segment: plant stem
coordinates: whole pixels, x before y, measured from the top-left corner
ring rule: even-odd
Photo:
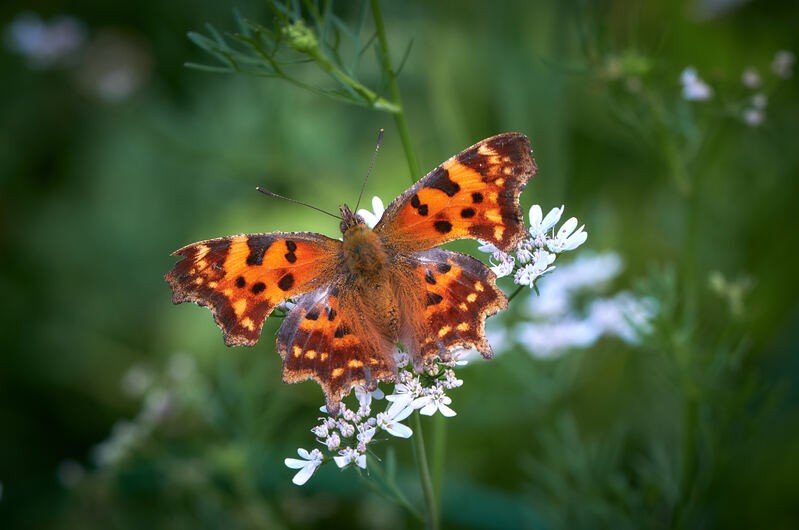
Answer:
[[[441,414],[437,414],[432,418],[433,422],[431,449],[431,468],[432,480],[436,503],[438,506],[440,504],[445,458],[447,431],[447,422],[445,417]]]
[[[389,491],[391,496],[386,495],[380,489],[375,487],[375,490],[381,493],[389,499],[404,507],[411,515],[420,521],[424,520],[423,514],[411,504],[397,485],[393,477],[389,477],[378,461],[371,460],[369,464],[369,469],[376,474]],[[370,487],[375,486],[368,480],[364,479],[364,482]]]
[[[439,530],[439,519],[438,506],[427,460],[427,456],[425,447],[420,413],[416,410],[413,414],[414,422],[414,433],[412,437],[414,441],[414,449],[423,493],[427,510],[427,526],[428,530]]]
[[[371,0],[371,6],[378,40],[380,47],[383,70],[387,77],[389,89],[393,103],[398,108],[393,113],[394,118],[403,146],[409,171],[410,182],[415,183],[420,176],[419,165],[411,142],[411,138],[405,114],[396,74],[392,66],[386,32],[379,0]]]

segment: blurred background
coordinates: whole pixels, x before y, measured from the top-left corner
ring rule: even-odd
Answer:
[[[522,196],[523,208],[565,206],[589,231],[588,242],[575,253],[572,274],[550,280],[571,289],[568,312],[546,312],[547,276],[540,282],[541,298],[526,289],[492,325],[495,361],[473,363],[458,373],[466,384],[452,393],[458,416],[448,421],[442,516],[444,528],[797,528],[799,460],[799,321],[795,200],[799,193],[799,110],[793,54],[799,51],[799,3],[736,0],[552,2],[383,2],[395,65],[412,42],[399,78],[414,146],[423,172],[483,137],[518,130],[530,136],[540,171]],[[187,38],[187,32],[236,31],[234,12],[268,26],[274,17],[262,2],[177,2],[9,1],[0,5],[0,290],[3,300],[0,336],[0,528],[414,528],[421,525],[353,474],[326,465],[302,488],[293,485],[282,459],[309,445],[322,394],[316,384],[283,385],[273,339],[278,324],[270,319],[256,348],[226,348],[208,310],[191,305],[174,306],[163,276],[175,263],[169,252],[197,240],[238,233],[311,230],[338,237],[337,223],[312,210],[265,198],[253,189],[259,185],[328,210],[355,202],[381,126],[386,136],[366,193],[390,201],[411,183],[397,130],[388,114],[327,99],[278,80],[186,69],[184,62],[220,65]],[[603,301],[614,307],[631,301],[646,309],[638,324],[623,316],[582,341],[579,327],[563,327],[561,317],[585,324]],[[409,443],[395,440],[400,481],[412,501],[422,506]],[[364,55],[359,80],[380,90],[372,51]],[[358,8],[341,5],[336,10],[345,23],[357,19]],[[476,255],[475,243],[456,246]]]

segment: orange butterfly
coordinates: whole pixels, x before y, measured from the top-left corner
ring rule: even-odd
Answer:
[[[496,277],[485,264],[468,255],[432,247],[457,239],[472,238],[489,242],[508,252],[526,235],[518,195],[536,171],[528,138],[519,133],[505,133],[483,140],[448,160],[424,177],[390,204],[373,230],[345,205],[341,207],[343,241],[308,232],[277,232],[226,237],[197,242],[172,253],[183,257],[165,277],[173,291],[173,303],[193,302],[210,308],[227,344],[253,346],[259,339],[264,321],[281,301],[296,300],[278,332],[277,349],[283,359],[283,378],[288,384],[314,378],[324,390],[328,413],[336,415],[342,398],[358,383],[373,389],[379,380],[394,381],[397,371],[394,356],[396,342],[403,344],[417,369],[436,357],[448,360],[453,349],[474,347],[487,359],[494,355],[484,333],[485,318],[507,307],[507,297],[496,285]]]

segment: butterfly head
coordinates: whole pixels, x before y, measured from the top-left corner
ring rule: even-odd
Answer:
[[[352,212],[346,204],[339,207],[342,219],[340,224],[340,228],[343,235],[350,229],[356,226],[361,225],[365,226],[365,222],[363,218],[359,215]]]

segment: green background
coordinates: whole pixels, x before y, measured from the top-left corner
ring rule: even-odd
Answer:
[[[778,49],[799,50],[799,6],[786,2],[744,2],[716,11],[701,8],[722,2],[662,2],[384,2],[384,15],[396,63],[411,40],[412,48],[399,78],[415,148],[424,172],[479,139],[504,131],[521,131],[530,136],[540,171],[522,196],[522,207],[566,205],[566,214],[577,216],[591,235],[582,250],[616,250],[627,264],[619,289],[683,262],[687,201],[672,179],[652,116],[624,83],[634,77],[665,102],[669,119],[690,112],[697,136],[710,138],[692,169],[703,174],[695,230],[699,316],[689,325],[693,352],[743,350],[731,374],[699,379],[698,460],[691,494],[679,490],[682,385],[661,347],[632,347],[614,339],[547,361],[514,350],[459,372],[466,384],[452,393],[458,416],[448,422],[442,518],[444,528],[796,528],[799,449],[797,224],[799,110],[796,77],[776,81],[767,68]],[[184,62],[214,62],[185,37],[210,23],[222,31],[236,28],[232,10],[268,26],[272,17],[261,3],[180,2],[10,1],[0,6],[0,25],[5,29],[20,12],[75,16],[86,24],[89,41],[110,52],[112,65],[125,63],[101,37],[133,48],[142,82],[119,102],[99,98],[80,62],[38,69],[7,47],[0,51],[0,472],[0,528],[415,528],[419,523],[374,493],[356,474],[325,466],[301,489],[281,460],[313,442],[309,431],[323,397],[315,384],[283,385],[272,339],[278,325],[271,318],[258,347],[227,349],[207,310],[188,305],[174,307],[163,275],[175,263],[170,252],[192,241],[236,233],[311,230],[337,237],[337,222],[311,210],[266,198],[253,190],[259,185],[328,210],[356,200],[380,127],[386,136],[366,193],[390,201],[412,182],[391,116],[326,99],[279,81],[185,69]],[[121,381],[132,365],[146,368],[172,396],[173,408],[114,465],[98,465],[92,455],[119,419],[135,419],[142,401],[125,393]],[[774,86],[763,127],[749,128],[728,112],[747,97],[739,76],[751,64]],[[753,279],[739,319],[706,285],[710,272]],[[679,72],[690,64],[717,90],[712,102],[689,104],[679,99]],[[409,443],[394,440],[402,485],[422,508]],[[196,371],[182,378],[166,369],[181,352],[196,363]],[[379,85],[371,57],[365,57],[361,80]],[[638,129],[618,119],[630,113]]]

